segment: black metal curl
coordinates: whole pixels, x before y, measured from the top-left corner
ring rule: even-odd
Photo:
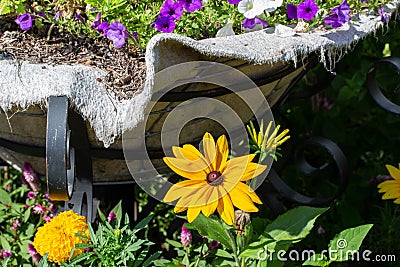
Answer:
[[[378,105],[383,109],[388,112],[396,115],[400,115],[400,106],[394,103],[387,99],[380,89],[377,82],[376,77],[376,69],[380,66],[385,64],[389,64],[393,66],[397,71],[400,75],[400,58],[394,57],[386,57],[374,63],[368,72],[367,77],[367,85],[368,91],[371,96]]]
[[[308,175],[313,175],[325,169],[329,164],[326,163],[318,167],[311,166],[304,157],[304,151],[307,146],[312,145],[316,145],[325,149],[330,155],[335,163],[338,172],[339,186],[336,192],[332,196],[324,198],[317,198],[306,196],[294,190],[281,179],[274,169],[271,170],[268,176],[268,180],[273,186],[279,195],[291,201],[310,206],[323,206],[327,205],[344,192],[348,181],[349,170],[347,160],[343,152],[335,143],[328,139],[321,137],[315,137],[308,140],[299,147],[295,154],[295,160],[299,170]],[[278,212],[275,213],[280,213],[281,208],[277,206]]]
[[[74,112],[69,112],[69,104],[67,96],[50,96],[47,118],[46,150],[47,182],[49,195],[52,200],[60,200],[65,201],[65,210],[72,210],[86,217],[89,223],[94,219],[93,206],[92,164],[92,161],[86,127],[86,123],[80,115]]]

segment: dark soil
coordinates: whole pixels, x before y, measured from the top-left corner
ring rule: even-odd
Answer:
[[[116,49],[107,38],[90,38],[86,36],[78,36],[63,32],[61,32],[56,28],[46,27],[39,32],[27,31],[21,31],[15,23],[4,21],[0,16],[0,53],[3,57],[13,59],[27,61],[31,63],[45,63],[53,65],[60,64],[65,64],[72,65],[79,64],[98,69],[107,74],[104,79],[99,81],[109,90],[115,92],[118,97],[123,99],[132,98],[135,94],[141,90],[145,80],[146,70],[145,65],[144,52],[127,43],[121,49]]]

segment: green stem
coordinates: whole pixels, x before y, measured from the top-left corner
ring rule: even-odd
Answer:
[[[224,228],[224,230],[227,234],[231,240],[233,245],[233,249],[234,251],[233,256],[235,260],[237,266],[240,267],[241,265],[240,266],[240,261],[238,257],[237,256],[237,251],[238,253],[237,248],[236,241],[233,237],[232,234],[227,230],[229,229]]]

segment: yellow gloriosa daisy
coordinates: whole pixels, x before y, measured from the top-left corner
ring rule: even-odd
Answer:
[[[48,260],[59,264],[68,260],[71,252],[76,244],[87,243],[89,238],[88,227],[85,217],[77,214],[71,210],[70,211],[62,212],[50,221],[38,228],[38,230],[34,238],[33,244],[38,253],[43,256],[48,252]],[[82,254],[83,250],[79,249],[75,249],[72,258],[76,257],[77,255]],[[75,234],[79,233],[88,238],[84,238]]]
[[[187,211],[188,222],[194,221],[201,211],[206,216],[210,216],[217,210],[221,217],[227,224],[232,225],[234,221],[234,206],[246,212],[257,212],[258,209],[253,202],[261,204],[262,202],[253,190],[243,182],[247,181],[261,174],[266,168],[266,166],[251,162],[255,155],[249,155],[233,158],[228,160],[229,149],[227,140],[225,135],[220,136],[216,144],[211,134],[206,133],[203,138],[202,142],[204,155],[192,145],[184,145],[182,148],[178,147],[173,147],[173,153],[175,157],[164,157],[164,161],[174,172],[188,180],[181,181],[171,187],[164,198],[164,202],[172,202],[178,199],[174,211],[179,212]]]
[[[400,204],[400,162],[399,164],[399,168],[397,168],[391,165],[386,165],[387,171],[388,169],[390,176],[394,179],[392,180],[388,180],[383,182],[378,185],[379,191],[379,193],[385,193],[382,197],[383,200],[391,199],[395,199],[394,202],[396,204]]]
[[[264,122],[262,121],[260,126],[260,130],[261,131],[257,132],[251,120],[250,125],[246,125],[252,142],[257,148],[261,152],[268,153],[274,151],[277,147],[281,145],[291,137],[287,135],[290,129],[286,129],[279,134],[280,125],[277,126],[274,131],[270,134],[271,129],[272,125],[272,121],[270,121],[265,131],[264,130]]]

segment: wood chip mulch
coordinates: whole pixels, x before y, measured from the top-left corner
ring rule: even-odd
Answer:
[[[60,64],[66,64],[71,65],[80,64],[98,69],[106,74],[105,79],[97,79],[103,84],[105,88],[112,91],[121,99],[133,98],[136,93],[141,91],[146,77],[146,69],[145,65],[144,52],[126,43],[122,48],[116,49],[107,38],[101,38],[95,39],[83,36],[77,36],[60,32],[56,29],[47,28],[41,33],[23,32],[12,22],[5,22],[0,19],[0,54],[5,58],[27,61],[31,63],[45,63],[53,65]]]

